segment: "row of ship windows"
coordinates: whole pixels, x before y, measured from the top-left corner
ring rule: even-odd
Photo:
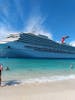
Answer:
[[[33,38],[28,38],[24,37],[26,38],[22,38],[19,40],[31,41],[37,42],[35,41],[39,42],[43,42],[50,43],[52,41],[43,39],[39,39],[35,38],[37,39]]]
[[[23,38],[27,38],[31,39],[29,38],[39,39],[50,40],[48,38],[44,38],[39,36],[32,35],[24,34],[23,36],[23,34],[19,37]]]
[[[41,42],[36,42],[38,41],[32,42],[33,41],[29,42],[31,41],[25,41],[26,43],[38,45],[45,46],[52,47],[56,49],[61,49],[59,50],[64,49],[62,50],[67,49],[71,51],[75,48],[67,46],[62,45],[64,46],[62,47],[61,43],[60,45],[52,44],[52,42],[48,44],[49,43]],[[74,51],[75,51],[75,50],[74,49]]]
[[[30,36],[26,37],[28,36],[23,36],[19,39],[24,39],[30,41],[30,40],[39,41],[43,41],[47,42],[47,43],[51,41],[51,40],[38,37],[34,37]]]
[[[58,46],[53,43],[49,41],[45,42],[47,41],[37,41],[31,40],[21,39],[20,41],[31,44],[39,45],[48,46],[48,47],[51,46],[56,47]]]
[[[39,51],[52,52],[65,53],[75,54],[75,51],[71,51],[58,49],[52,48],[42,48],[30,46],[25,46],[25,47],[34,49],[35,50]],[[11,49],[11,47],[9,45],[7,48]]]
[[[56,49],[48,48],[43,48],[35,47],[27,46],[25,47],[31,48],[35,50],[39,51],[43,52],[41,51],[49,52],[53,52],[64,53],[75,54],[75,52],[71,51],[63,50]]]

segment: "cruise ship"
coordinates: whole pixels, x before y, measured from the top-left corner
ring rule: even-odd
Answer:
[[[17,58],[21,58],[19,57],[24,58],[75,58],[75,47],[72,46],[68,44],[65,44],[64,41],[67,37],[68,39],[68,36],[66,36],[62,38],[62,42],[60,43],[54,41],[50,39],[46,36],[42,35],[38,34],[40,35],[36,35],[31,33],[21,33],[17,34],[10,34],[10,35],[5,38],[7,39],[5,39],[0,42],[0,57],[4,57],[8,58],[12,57]]]

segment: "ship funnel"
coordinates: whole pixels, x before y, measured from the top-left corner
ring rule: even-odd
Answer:
[[[62,36],[61,43],[64,43],[65,39],[69,38],[69,36],[64,36],[63,38]]]

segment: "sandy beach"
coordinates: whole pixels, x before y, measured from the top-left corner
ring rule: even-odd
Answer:
[[[27,84],[15,86],[8,86],[0,87],[0,100],[74,100],[75,98],[75,80],[68,80],[64,81],[60,81],[47,83],[39,83]]]

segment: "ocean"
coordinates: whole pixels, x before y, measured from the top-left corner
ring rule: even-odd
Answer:
[[[23,84],[36,83],[34,82],[40,83],[51,82],[55,81],[59,81],[71,79],[75,79],[75,59],[30,59],[14,58],[0,58],[0,62],[3,66],[4,71],[3,69],[2,74],[2,84],[5,85],[12,85],[17,86],[15,85],[21,84],[19,85]],[[10,70],[8,71],[5,70],[6,67],[9,67]]]

